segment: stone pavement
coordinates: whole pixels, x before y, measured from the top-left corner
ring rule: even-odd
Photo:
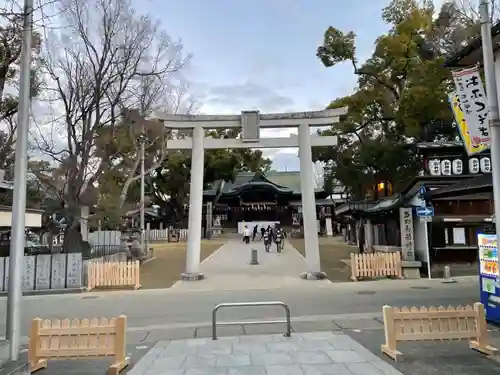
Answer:
[[[189,281],[178,281],[171,287],[177,290],[197,291],[208,290],[224,290],[269,289],[308,284],[313,282],[299,278],[301,274],[307,270],[305,260],[300,253],[296,250],[286,240],[284,249],[282,253],[277,253],[275,245],[270,253],[265,252],[263,241],[258,241],[245,245],[241,240],[231,239],[228,242],[201,263],[200,269],[207,279],[195,282]],[[250,249],[257,249],[259,253],[259,265],[250,265]],[[315,285],[325,285],[331,282],[327,280],[314,281]]]
[[[294,334],[289,338],[279,335],[262,335],[239,337],[223,337],[216,341],[209,339],[197,339],[174,341],[160,341],[145,355],[137,363],[128,373],[128,375],[402,375],[398,371],[345,334],[326,332]]]

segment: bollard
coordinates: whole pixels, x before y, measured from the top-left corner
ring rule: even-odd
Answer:
[[[252,248],[251,251],[251,259],[250,264],[253,265],[257,265],[259,264],[258,259],[258,250]]]
[[[449,266],[447,264],[444,268],[444,272],[443,279],[444,277],[443,283],[456,283],[456,281],[455,280],[451,278],[451,271]]]

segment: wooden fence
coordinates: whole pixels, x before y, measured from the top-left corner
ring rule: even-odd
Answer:
[[[188,230],[186,229],[170,229],[146,229],[146,240],[151,241],[170,241],[168,242],[186,241]],[[94,248],[98,248],[102,246],[120,246],[122,234],[120,231],[106,231],[96,231],[88,233],[88,240],[90,245]],[[64,240],[64,235],[62,233],[52,236],[53,245],[61,247]],[[50,239],[48,234],[44,234],[41,238],[42,243],[47,245]]]
[[[28,356],[31,372],[46,368],[48,360],[61,359],[79,359],[113,357],[114,361],[108,369],[108,375],[117,375],[129,364],[129,360],[126,356],[126,336],[127,317],[122,315],[116,318],[87,319],[59,320],[43,320],[35,317],[32,322],[29,340]]]
[[[137,260],[129,262],[125,261],[115,262],[90,262],[88,265],[87,291],[97,288],[116,287],[132,287],[136,289],[140,288],[140,261]]]
[[[383,306],[383,312],[385,336],[385,344],[381,345],[381,351],[396,361],[402,360],[403,354],[396,349],[397,342],[411,341],[458,340],[469,340],[469,347],[485,354],[491,354],[497,350],[489,345],[487,331],[484,306],[480,303],[475,303],[474,306],[442,307],[403,308],[398,308],[387,306]]]
[[[351,279],[355,281],[360,278],[367,277],[392,276],[392,277],[403,278],[402,273],[402,269],[401,256],[400,252],[392,252],[390,253],[373,253],[357,254],[351,253]]]

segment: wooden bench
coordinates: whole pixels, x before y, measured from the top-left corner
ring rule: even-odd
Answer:
[[[356,281],[361,278],[372,277],[379,277],[383,276],[388,277],[396,277],[402,279],[402,265],[400,252],[391,252],[389,253],[367,253],[359,254],[351,253],[350,265],[351,269],[351,280]]]
[[[469,347],[485,354],[491,354],[497,350],[489,345],[484,307],[481,303],[475,303],[474,306],[440,307],[402,308],[384,306],[383,311],[385,338],[385,344],[381,345],[381,351],[396,361],[403,360],[403,355],[396,347],[397,342],[420,341],[469,340]]]
[[[113,363],[108,369],[108,375],[117,375],[129,364],[129,360],[126,356],[126,332],[127,320],[126,316],[120,316],[116,318],[87,319],[59,320],[44,320],[37,318],[32,320],[29,340],[28,357],[31,373],[47,367],[48,360],[80,359],[114,357]]]
[[[112,262],[89,262],[88,268],[87,291],[97,288],[105,288],[128,287],[135,289],[140,288],[140,260],[130,262],[126,261]]]

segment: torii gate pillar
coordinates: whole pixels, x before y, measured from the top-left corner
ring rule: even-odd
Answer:
[[[163,121],[167,128],[187,130],[193,129],[193,138],[187,138],[168,140],[167,149],[192,149],[191,181],[190,188],[188,238],[186,262],[186,269],[180,278],[184,280],[203,280],[203,275],[200,271],[201,238],[204,161],[204,149],[234,148],[274,148],[299,147],[300,170],[304,226],[305,248],[307,267],[301,277],[312,280],[323,279],[327,276],[321,271],[316,216],[316,209],[311,147],[337,146],[337,136],[311,136],[310,126],[327,126],[338,122],[341,115],[347,114],[347,107],[330,110],[307,112],[268,114],[261,114],[257,111],[245,111],[240,115],[169,115],[159,116],[159,120]],[[241,139],[223,139],[205,138],[205,129],[214,129],[243,128]],[[288,138],[260,138],[260,128],[289,128],[294,126],[299,128],[298,136],[292,135]]]
[[[321,271],[320,264],[319,245],[316,212],[315,191],[312,163],[312,157],[310,128],[307,123],[301,123],[299,126],[298,138],[299,136],[299,150],[300,172],[302,209],[303,213],[304,232],[305,250],[307,270],[301,277],[308,279],[324,279],[327,275]]]
[[[191,176],[189,204],[189,214],[187,246],[186,265],[185,273],[181,274],[181,279],[192,280],[198,280],[203,279],[203,275],[199,271],[201,246],[202,226],[203,185],[204,167],[204,140],[205,132],[202,127],[197,127],[193,128],[192,147]]]

